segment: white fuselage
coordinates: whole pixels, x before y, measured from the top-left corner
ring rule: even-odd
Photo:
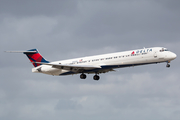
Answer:
[[[174,59],[176,58],[176,54],[167,50],[166,48],[160,47],[155,47],[153,48],[147,48],[135,50],[126,51],[124,52],[120,52],[108,54],[99,55],[86,57],[72,59],[59,61],[52,62],[50,62],[54,64],[73,65],[94,65],[102,67],[100,68],[99,68],[88,70],[83,71],[83,73],[96,73],[98,74],[100,73],[104,73],[110,71],[111,71],[116,68],[119,68],[133,66],[148,64],[158,63],[163,62],[169,62]],[[32,69],[32,72],[41,73],[52,75],[65,75],[82,73],[76,69],[68,70],[57,68],[47,65],[41,65]]]

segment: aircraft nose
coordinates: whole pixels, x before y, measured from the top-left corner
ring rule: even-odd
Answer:
[[[174,60],[177,56],[175,53],[172,53],[171,56]]]

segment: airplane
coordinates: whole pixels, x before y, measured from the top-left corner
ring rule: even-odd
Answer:
[[[118,68],[131,67],[137,66],[141,65],[154,64],[165,62],[167,62],[167,63],[166,67],[170,68],[170,64],[168,64],[178,56],[175,53],[171,52],[166,48],[162,47],[153,47],[151,48],[146,48],[140,49],[121,52],[91,56],[65,60],[51,62],[46,60],[38,51],[37,49],[32,49],[25,51],[5,51],[8,52],[19,53],[24,53],[29,59],[32,64],[33,64],[34,68],[32,68],[32,72],[35,73],[42,73],[50,75],[57,76],[66,75],[81,74],[80,77],[82,79],[86,79],[86,74],[95,74],[93,78],[95,80],[99,80],[100,78],[99,74],[108,72],[113,71]]]

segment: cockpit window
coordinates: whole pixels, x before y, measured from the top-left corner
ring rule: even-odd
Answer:
[[[163,48],[159,51],[162,52],[164,51],[164,48]]]
[[[159,51],[161,52],[168,51],[168,49],[164,48],[163,48]]]

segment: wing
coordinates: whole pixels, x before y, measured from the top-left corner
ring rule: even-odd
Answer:
[[[61,69],[68,70],[76,72],[82,72],[86,70],[90,70],[94,69],[101,68],[101,66],[95,65],[67,65],[61,64],[51,63],[37,62],[33,62],[31,63],[35,63],[39,64],[53,66],[51,67]]]

